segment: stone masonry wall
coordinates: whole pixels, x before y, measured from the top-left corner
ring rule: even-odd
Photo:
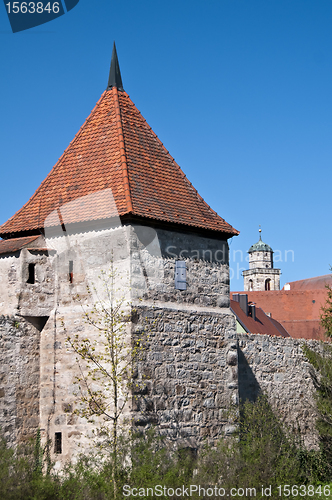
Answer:
[[[270,290],[280,290],[280,269],[261,269],[260,268],[243,271],[244,283],[244,291],[265,291],[265,285],[266,279],[270,279]]]
[[[39,363],[40,355],[39,351],[40,339],[39,331],[32,324],[17,316],[8,317],[0,315],[0,343],[1,347],[0,354],[0,427],[5,438],[11,445],[35,436],[39,423],[39,398],[40,386]]]
[[[317,416],[314,398],[315,391],[309,371],[310,365],[304,355],[301,347],[304,341],[299,339],[275,337],[265,335],[247,334],[238,334],[239,356],[239,396],[242,401],[246,400],[255,401],[260,393],[266,394],[273,408],[277,410],[285,424],[294,429],[299,430],[306,446],[311,447],[317,446],[317,434],[315,430],[315,420]],[[320,347],[317,341],[306,341],[309,347],[316,349]]]
[[[131,273],[133,298],[139,297],[146,301],[156,301],[166,304],[176,303],[193,304],[209,308],[229,308],[229,266],[228,245],[226,240],[209,238],[189,233],[183,233],[139,226],[133,226],[131,232]],[[187,271],[186,272],[187,289],[183,291],[175,290],[175,264],[178,259],[185,262]]]
[[[149,336],[143,359],[138,363],[136,375],[136,388],[133,400],[134,423],[139,428],[145,428],[152,424],[157,425],[161,433],[176,441],[178,446],[187,446],[195,448],[207,439],[210,443],[234,430],[229,412],[230,408],[236,407],[238,400],[237,346],[232,337],[234,330],[234,316],[227,311],[222,313],[197,311],[189,308],[145,308],[137,306],[133,337],[140,335],[144,332]]]
[[[178,446],[188,446],[196,448],[206,440],[213,442],[220,437],[233,431],[234,427],[230,413],[232,406],[236,407],[238,400],[237,367],[237,344],[234,340],[235,320],[229,309],[229,270],[228,245],[226,240],[201,236],[196,234],[149,228],[142,226],[131,226],[131,277],[134,305],[137,311],[133,336],[144,331],[150,335],[143,361],[137,367],[137,391],[133,399],[134,424],[143,428],[152,424],[157,425],[161,433],[176,441]],[[186,290],[175,289],[175,269],[178,259],[186,263]]]
[[[272,252],[262,251],[254,251],[249,254],[249,269],[254,269],[259,268],[263,269],[268,268],[273,268],[273,254]]]
[[[211,442],[234,431],[232,409],[236,410],[239,398],[255,400],[260,392],[265,392],[288,425],[299,425],[306,444],[313,447],[318,440],[314,430],[315,412],[309,366],[302,353],[300,340],[273,338],[262,335],[237,335],[234,316],[229,309],[229,274],[227,241],[135,225],[77,234],[47,241],[53,252],[49,257],[37,251],[22,251],[20,255],[0,259],[0,315],[9,307],[25,316],[0,316],[0,425],[10,443],[32,436],[40,425],[44,441],[58,432],[62,433],[63,453],[53,457],[59,466],[87,447],[93,425],[72,414],[76,399],[75,376],[78,372],[75,357],[66,346],[66,334],[62,322],[70,335],[93,335],[82,320],[83,310],[75,298],[79,293],[86,308],[90,304],[86,286],[97,285],[100,269],[107,270],[112,258],[124,282],[129,275],[134,310],[132,328],[133,340],[144,331],[149,335],[148,342],[135,374],[137,384],[131,405],[134,423],[139,429],[157,424],[161,432],[182,446],[197,447],[205,441]],[[185,260],[187,271],[187,290],[175,290],[175,264],[177,260]],[[26,284],[27,265],[32,262],[36,264],[36,284]],[[73,283],[69,279],[69,261],[73,261]]]

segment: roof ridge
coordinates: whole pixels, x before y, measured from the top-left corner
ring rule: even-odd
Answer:
[[[128,167],[126,155],[124,139],[122,122],[121,117],[121,112],[119,102],[118,94],[118,90],[115,85],[111,90],[112,92],[115,111],[118,135],[120,154],[122,171],[124,185],[125,197],[127,205],[128,212],[132,214],[133,210],[129,182]]]
[[[81,127],[67,147],[66,147],[64,151],[45,178],[33,194],[22,207],[13,214],[13,216],[8,219],[4,224],[6,224],[12,220],[19,212],[23,212],[26,206],[34,199],[38,199],[38,195],[42,188],[46,186],[49,179],[51,175],[57,167],[61,165],[61,163],[69,149],[79,137],[83,131],[83,130],[88,123],[93,117],[97,110],[107,91],[104,91],[89,115],[85,120]],[[39,207],[42,200],[42,196],[39,202]],[[0,226],[0,232],[3,225],[2,223]],[[40,216],[40,212],[38,213],[38,220]],[[39,219],[38,224],[39,226]]]
[[[172,162],[178,170],[183,179],[189,184],[195,193],[198,199],[203,202],[207,209],[211,211],[215,216],[220,217],[225,223],[225,219],[223,219],[217,212],[213,210],[210,206],[198,192],[197,190],[189,180],[181,168],[170,153],[166,148],[158,136],[147,122],[143,115],[140,113],[142,117],[144,122],[153,135],[170,158]],[[127,94],[130,100],[131,100],[128,94]],[[136,106],[135,105],[132,100],[133,105]],[[219,224],[218,220],[216,224]],[[236,230],[238,234],[240,233]]]

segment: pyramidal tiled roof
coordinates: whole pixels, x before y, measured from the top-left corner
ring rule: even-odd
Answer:
[[[207,205],[197,192],[135,106],[127,94],[116,81],[102,95],[90,115],[64,153],[28,202],[12,217],[0,227],[0,237],[9,238],[39,233],[46,226],[56,225],[60,219],[49,214],[65,214],[66,224],[95,220],[107,219],[116,215],[143,219],[156,223],[186,226],[203,230],[220,232],[229,237],[239,233]],[[105,203],[105,197],[109,198],[109,192],[114,203]]]

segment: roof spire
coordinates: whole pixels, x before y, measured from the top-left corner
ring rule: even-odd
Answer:
[[[259,225],[259,240],[262,241],[261,238],[261,234],[262,230],[261,229],[261,225]]]
[[[111,88],[116,87],[118,90],[123,91],[123,87],[120,70],[119,65],[116,48],[115,42],[114,41],[112,56],[110,69],[108,85],[106,90],[110,90]]]

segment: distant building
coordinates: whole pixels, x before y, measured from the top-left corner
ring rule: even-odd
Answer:
[[[292,291],[299,290],[297,291],[312,290],[324,290],[326,293],[326,286],[328,285],[332,286],[332,274],[328,275],[324,275],[320,276],[296,281],[287,283],[284,285],[283,290],[289,291],[288,290]]]
[[[332,285],[332,274],[287,283],[282,290],[273,290],[267,293],[264,291],[247,291],[249,305],[251,301],[264,310],[266,314],[279,322],[284,327],[291,337],[298,338],[322,340],[326,340],[324,329],[320,325],[321,308],[325,304],[327,297],[326,284]],[[231,298],[233,298],[240,292],[231,292]]]
[[[259,229],[260,234],[258,242],[250,247],[248,251],[249,255],[249,270],[243,271],[244,283],[244,291],[261,291],[280,290],[280,269],[273,269],[273,251],[271,247],[262,241],[261,236],[261,229]]]
[[[270,336],[291,337],[280,323],[273,318],[266,315],[264,311],[253,303],[248,303],[248,295],[243,293],[234,293],[231,301],[231,309],[236,318],[237,333],[242,334],[242,333],[261,334],[272,335]]]

